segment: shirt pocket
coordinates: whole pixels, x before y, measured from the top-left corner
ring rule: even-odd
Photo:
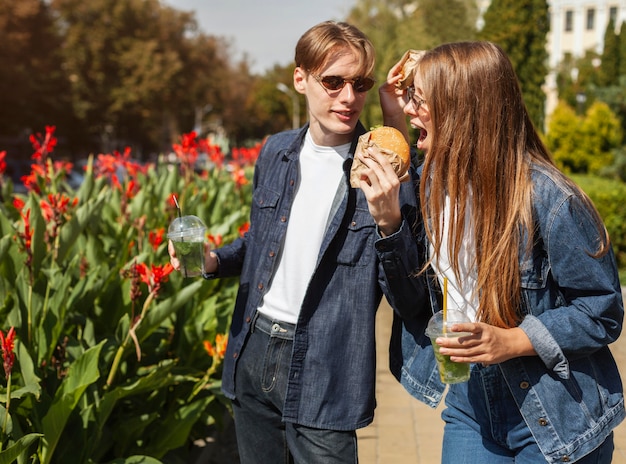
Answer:
[[[350,266],[366,266],[369,262],[371,255],[374,251],[375,223],[368,210],[356,209],[351,221],[349,222],[345,240],[337,256],[337,263]]]
[[[275,219],[276,210],[280,200],[280,194],[264,186],[260,186],[254,191],[252,201],[251,224],[254,224],[257,229],[263,231],[272,226]]]

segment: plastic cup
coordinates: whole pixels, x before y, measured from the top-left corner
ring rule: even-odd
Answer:
[[[463,313],[457,310],[448,310],[446,316],[446,330],[444,330],[444,324],[443,311],[439,311],[432,316],[426,330],[426,334],[431,340],[431,342],[437,362],[441,381],[447,384],[461,383],[470,379],[470,363],[458,363],[450,360],[450,356],[440,354],[439,347],[435,342],[436,338],[441,337],[458,337],[472,335],[468,332],[453,332],[449,329],[456,323],[465,322],[470,322],[469,318]]]
[[[198,217],[191,215],[176,218],[169,226],[167,237],[172,241],[177,257],[181,264],[180,271],[184,277],[192,277],[202,275],[205,271],[205,262],[204,255],[206,226]]]

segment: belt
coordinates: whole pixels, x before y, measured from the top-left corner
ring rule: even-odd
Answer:
[[[271,318],[258,311],[257,311],[254,318],[253,326],[253,330],[257,329],[264,333],[268,334],[268,335],[285,339],[293,339],[294,337],[296,325]]]

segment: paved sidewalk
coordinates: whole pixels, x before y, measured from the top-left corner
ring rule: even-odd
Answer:
[[[391,329],[392,313],[385,301],[379,310],[377,320],[377,405],[374,423],[358,431],[359,443],[359,464],[436,464],[440,462],[443,430],[443,422],[440,417],[442,406],[432,409],[411,397],[389,372],[388,365],[388,346]],[[626,421],[615,430],[615,450],[613,463],[626,463]],[[622,335],[611,348],[618,364],[623,381],[626,382],[626,335]]]

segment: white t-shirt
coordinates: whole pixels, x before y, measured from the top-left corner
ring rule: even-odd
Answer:
[[[465,222],[466,226],[459,257],[460,276],[461,282],[457,281],[450,259],[447,246],[450,229],[450,199],[446,195],[443,217],[443,242],[439,256],[432,261],[432,267],[438,277],[440,287],[443,291],[444,277],[447,277],[447,303],[448,309],[457,309],[466,314],[470,320],[475,321],[478,307],[478,295],[473,295],[473,291],[476,287],[475,239],[471,225],[472,221],[470,207],[466,209]],[[429,254],[433,257],[434,247],[430,244]]]
[[[303,299],[312,275],[316,267],[320,249],[327,226],[332,205],[340,182],[344,176],[343,164],[348,155],[350,143],[334,147],[327,147],[315,145],[308,131],[300,155],[300,181],[291,210],[287,228],[285,241],[276,271],[259,311],[271,318],[295,324],[298,319]]]

